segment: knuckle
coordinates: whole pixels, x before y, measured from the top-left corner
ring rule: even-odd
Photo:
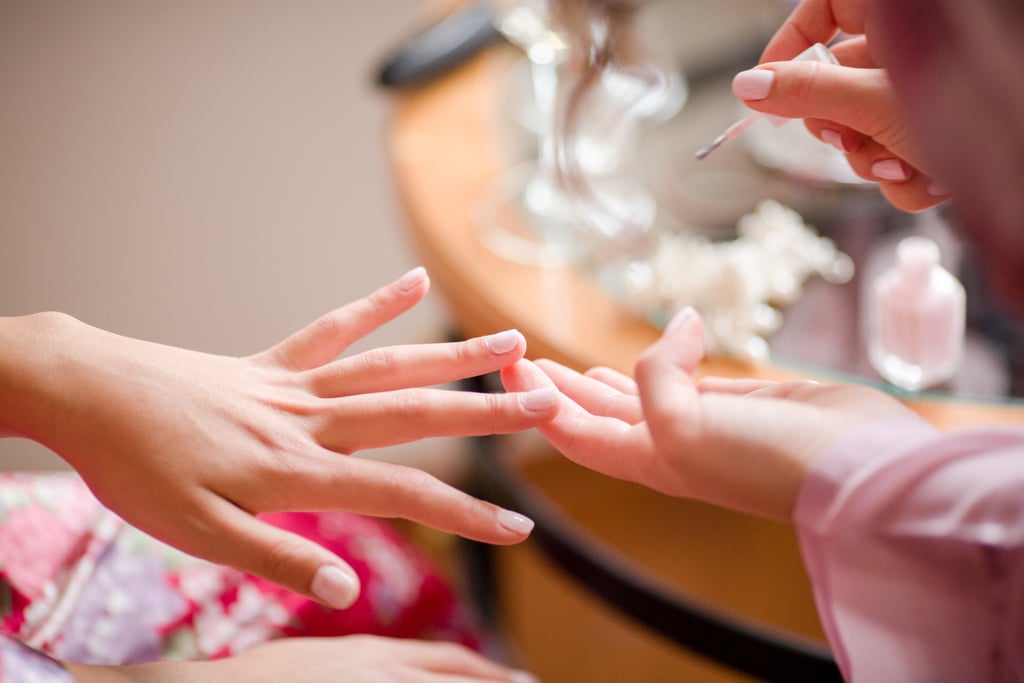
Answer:
[[[332,311],[315,320],[311,325],[317,336],[323,336],[331,338],[337,338],[343,336],[345,329],[342,313],[339,311]]]
[[[414,503],[426,492],[434,488],[439,481],[425,471],[410,467],[395,467],[391,471],[386,488],[391,496],[395,496],[396,501]]]
[[[391,407],[394,412],[413,421],[419,421],[429,416],[432,403],[424,392],[418,389],[391,392],[386,399],[391,403]]]

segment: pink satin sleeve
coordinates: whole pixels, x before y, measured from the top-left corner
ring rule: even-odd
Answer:
[[[816,461],[801,490],[794,513],[802,554],[812,583],[819,615],[844,677],[852,683],[938,681],[1024,681],[1024,427],[1002,427],[942,434],[921,419],[908,418],[871,425],[847,436]]]

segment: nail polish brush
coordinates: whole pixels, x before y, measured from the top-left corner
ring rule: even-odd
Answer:
[[[772,116],[759,112],[753,112],[731,125],[720,135],[708,145],[698,151],[695,155],[698,160],[703,160],[724,143],[738,137],[759,119],[765,117],[775,125],[780,126],[791,120],[784,117]],[[834,64],[839,63],[827,47],[820,43],[817,43],[795,57],[791,61],[815,61]]]

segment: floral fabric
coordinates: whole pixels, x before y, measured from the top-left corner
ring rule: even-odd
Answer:
[[[99,504],[79,478],[70,474],[24,475],[0,474],[0,681],[62,680],[38,677],[32,670],[49,664],[22,644],[60,659],[95,664],[130,664],[165,659],[207,659],[227,656],[276,637],[325,636],[357,633],[452,640],[472,646],[479,644],[471,622],[449,586],[420,551],[383,521],[345,513],[283,513],[264,516],[265,521],[319,542],[347,561],[359,575],[364,590],[349,610],[335,611],[262,579],[185,555],[138,531]]]

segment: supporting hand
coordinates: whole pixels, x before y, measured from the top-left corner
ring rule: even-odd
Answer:
[[[949,200],[948,189],[933,179],[929,165],[911,138],[908,117],[891,84],[887,73],[880,65],[871,48],[874,37],[867,17],[869,0],[803,0],[787,19],[769,43],[757,68],[738,74],[733,83],[734,93],[753,109],[774,115],[803,119],[812,134],[843,152],[854,172],[865,179],[878,182],[882,192],[894,206],[909,211],[919,211]],[[842,66],[803,61],[787,61],[815,43],[828,43],[841,31],[848,36],[830,48]]]
[[[699,316],[689,309],[678,314],[659,341],[644,352],[636,365],[636,381],[608,368],[596,368],[583,375],[551,361],[521,361],[501,373],[506,389],[519,391],[554,385],[564,393],[558,417],[538,428],[555,448],[577,463],[614,477],[639,483],[670,495],[692,498],[777,519],[788,519],[809,463],[850,429],[866,423],[912,413],[908,408],[882,392],[861,386],[828,385],[807,381],[780,382],[711,378],[695,381],[692,374],[702,356],[703,327]]]

